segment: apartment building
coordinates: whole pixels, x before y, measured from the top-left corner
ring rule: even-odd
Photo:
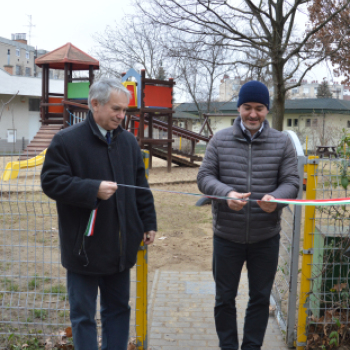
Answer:
[[[219,96],[218,101],[224,102],[237,101],[237,99],[240,88],[244,83],[239,77],[231,78],[225,74],[220,84],[219,89]],[[317,98],[317,90],[319,86],[322,81],[313,80],[309,81],[305,79],[300,86],[293,88],[288,92],[287,99],[304,99]],[[331,93],[332,91],[332,98],[339,99],[350,99],[350,97],[343,97],[346,96],[350,96],[350,87],[342,85],[338,82],[328,83]],[[298,79],[291,79],[288,83],[290,86],[296,83]],[[270,95],[272,98],[273,94],[273,87],[269,87]]]
[[[31,77],[41,77],[42,69],[35,65],[35,58],[40,57],[49,51],[43,50],[38,50],[34,47],[27,44],[26,33],[16,33],[11,35],[11,40],[0,36],[0,67],[11,75]],[[50,70],[50,79],[63,79],[63,71],[57,70]]]
[[[233,101],[237,101],[238,94],[242,84],[240,77],[231,78],[226,74],[225,74],[219,86],[219,96],[218,101],[224,102]]]
[[[291,99],[302,99],[317,98],[317,90],[322,81],[315,80],[309,81],[307,80],[303,80],[301,86],[293,88],[290,90],[288,98]],[[344,99],[344,86],[337,82],[327,84],[329,88],[332,93],[332,98],[339,99]],[[297,82],[297,79],[291,79],[289,82],[290,86]]]

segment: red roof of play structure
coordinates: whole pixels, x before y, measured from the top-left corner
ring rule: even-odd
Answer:
[[[35,60],[35,64],[40,67],[44,64],[48,64],[50,69],[64,69],[64,63],[72,63],[72,70],[88,70],[89,66],[93,66],[93,69],[99,69],[99,61],[95,59],[79,49],[71,43],[67,43],[59,48],[48,53],[40,57]]]

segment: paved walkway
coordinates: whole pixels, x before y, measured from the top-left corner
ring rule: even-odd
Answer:
[[[184,272],[162,271],[156,270],[150,301],[150,349],[155,350],[199,350],[219,350],[218,341],[214,326],[213,311],[215,290],[211,272]],[[274,318],[270,317],[263,350],[284,350],[288,349],[284,342],[277,324]],[[242,334],[244,315],[248,297],[247,275],[242,273],[236,304],[238,308],[237,318],[240,336]]]

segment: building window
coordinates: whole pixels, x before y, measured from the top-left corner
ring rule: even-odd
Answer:
[[[294,127],[297,127],[298,125],[298,119],[294,119]]]
[[[16,56],[19,57],[20,57],[20,49],[16,49]]]
[[[313,119],[312,122],[312,127],[317,127],[317,119]]]
[[[298,88],[293,88],[292,90],[292,94],[297,94],[298,92]]]
[[[311,119],[307,119],[306,118],[305,127],[310,127],[311,125]]]
[[[22,67],[18,65],[16,65],[16,75],[22,75]]]
[[[233,125],[233,122],[234,124],[235,119],[231,119],[231,125]]]
[[[40,111],[40,99],[30,98],[29,99],[29,111],[33,112],[37,112]]]
[[[27,76],[31,76],[31,68],[30,67],[26,67],[25,70],[25,75]]]
[[[350,128],[350,120],[348,120],[347,123],[347,128]]]
[[[287,119],[287,126],[290,127],[292,126],[292,119]]]
[[[26,59],[29,59],[30,57],[30,55],[28,51],[26,51]]]
[[[303,87],[303,93],[305,94],[309,94],[309,87]]]

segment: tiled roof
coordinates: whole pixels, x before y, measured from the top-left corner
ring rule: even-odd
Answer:
[[[68,43],[59,48],[48,53],[40,57],[35,60],[35,64],[40,67],[44,64],[48,64],[50,69],[64,69],[64,63],[72,63],[72,70],[88,70],[89,66],[93,66],[93,69],[99,69],[99,61],[82,51],[72,44]]]

